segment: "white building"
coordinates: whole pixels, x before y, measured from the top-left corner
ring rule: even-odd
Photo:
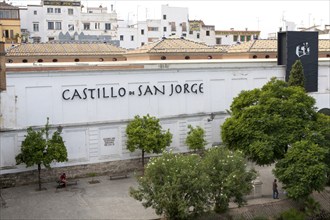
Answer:
[[[126,138],[125,131],[127,123],[136,115],[144,115],[149,114],[160,118],[163,129],[169,129],[173,136],[173,143],[168,147],[176,152],[186,152],[187,148],[184,141],[187,134],[189,124],[195,126],[200,125],[206,132],[206,137],[209,147],[214,143],[221,142],[220,133],[220,126],[228,116],[226,112],[235,96],[242,90],[248,90],[261,87],[273,77],[284,79],[285,75],[285,66],[279,66],[274,58],[265,60],[199,60],[155,61],[72,63],[7,64],[7,89],[0,93],[0,152],[0,174],[13,174],[27,170],[24,165],[16,166],[15,157],[20,151],[20,147],[28,126],[33,126],[37,128],[43,126],[48,116],[53,130],[60,125],[63,129],[63,137],[68,150],[69,161],[65,163],[53,163],[52,167],[64,167],[72,173],[78,169],[81,174],[87,166],[110,162],[117,163],[140,157],[140,151],[130,153],[126,148]],[[310,94],[316,98],[316,106],[320,108],[330,108],[329,78],[330,79],[329,59],[319,59],[318,92]],[[108,172],[103,168],[96,172]],[[76,168],[83,165],[84,169]],[[83,64],[84,69],[79,68]]]
[[[98,40],[103,41],[109,41],[116,38],[117,28],[117,14],[111,6],[111,13],[107,13],[107,8],[97,7],[99,8],[87,8],[86,11],[82,11],[82,5],[80,0],[42,0],[40,5],[30,5],[20,8],[21,18],[21,26],[22,32],[28,35],[28,42],[44,42],[56,40],[63,41],[77,40],[88,41]]]
[[[148,43],[157,41],[163,37],[168,37],[173,35],[186,37],[189,31],[188,18],[188,8],[176,7],[171,7],[167,5],[162,5],[160,19],[148,19],[145,21],[138,21],[136,24],[129,20],[118,21],[118,34],[119,38],[116,39],[120,41],[120,46],[127,49],[134,49]]]

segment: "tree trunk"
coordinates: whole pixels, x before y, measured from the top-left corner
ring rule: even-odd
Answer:
[[[41,164],[38,164],[38,176],[39,190],[41,190]]]

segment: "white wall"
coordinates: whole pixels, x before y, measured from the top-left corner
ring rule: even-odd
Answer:
[[[277,65],[275,60],[258,60],[232,61],[228,60],[182,61],[166,61],[161,64],[157,61],[148,61],[139,63],[145,67],[139,70],[115,70],[64,72],[53,71],[41,72],[7,72],[7,91],[1,93],[0,113],[1,113],[0,127],[2,131],[0,135],[0,147],[1,155],[0,166],[3,168],[0,173],[18,172],[25,169],[25,165],[15,166],[15,155],[19,154],[21,142],[24,138],[27,126],[43,126],[46,121],[46,117],[50,117],[50,123],[54,129],[61,124],[63,128],[63,136],[69,152],[69,162],[62,164],[54,164],[54,166],[74,165],[132,158],[140,156],[139,152],[131,153],[126,150],[125,144],[126,140],[125,133],[127,122],[135,116],[149,114],[160,118],[164,129],[169,129],[173,134],[173,142],[170,147],[177,152],[185,152],[187,149],[184,142],[189,124],[202,126],[205,130],[209,147],[212,143],[220,141],[220,126],[227,115],[225,111],[229,108],[233,98],[242,90],[248,90],[262,86],[273,77],[284,79],[285,68]],[[318,108],[330,107],[329,78],[329,60],[320,62],[319,67],[319,92],[311,94],[316,98]],[[171,85],[179,85],[183,88],[182,92],[172,94]],[[102,63],[101,65],[130,65],[129,61],[128,62]],[[31,64],[7,64],[8,69],[24,65],[28,66]],[[215,120],[208,122],[211,112],[216,113]],[[74,62],[62,65],[79,65]],[[112,140],[110,145],[105,144],[108,139]],[[160,90],[156,93],[154,85]],[[89,65],[100,65],[95,62]],[[79,95],[75,94],[75,90],[79,91]],[[106,92],[103,96],[103,87]],[[56,65],[44,63],[43,65]]]

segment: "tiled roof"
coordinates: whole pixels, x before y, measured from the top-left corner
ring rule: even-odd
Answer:
[[[322,39],[319,40],[319,46],[318,44],[319,48],[319,51],[330,51],[330,40]]]
[[[222,52],[222,49],[214,48],[216,47],[207,46],[206,44],[197,42],[190,40],[185,39],[183,38],[172,37],[164,39],[163,39],[159,41],[148,44],[145,45],[135,50],[129,51],[128,50],[127,54],[134,54],[149,53],[147,54],[156,53],[217,53]]]
[[[4,2],[0,2],[0,9],[17,9],[17,10],[20,8],[11,5],[11,4],[6,3]]]
[[[277,40],[254,40],[252,41],[246,42],[229,47],[227,50],[228,53],[241,53],[268,52],[277,52]],[[330,40],[326,40],[320,39],[319,42],[319,51],[330,51]]]
[[[103,43],[98,43],[100,42],[94,43],[89,42],[87,43],[42,43],[22,44],[9,49],[7,52],[7,56],[28,56],[26,55],[35,56],[40,56],[44,55],[46,56],[57,55],[55,56],[68,55],[112,55],[125,54],[126,50],[122,48],[109,44]]]

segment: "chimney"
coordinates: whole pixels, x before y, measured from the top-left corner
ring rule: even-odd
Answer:
[[[5,44],[4,42],[0,42],[0,92],[6,90],[6,79],[5,62]]]

